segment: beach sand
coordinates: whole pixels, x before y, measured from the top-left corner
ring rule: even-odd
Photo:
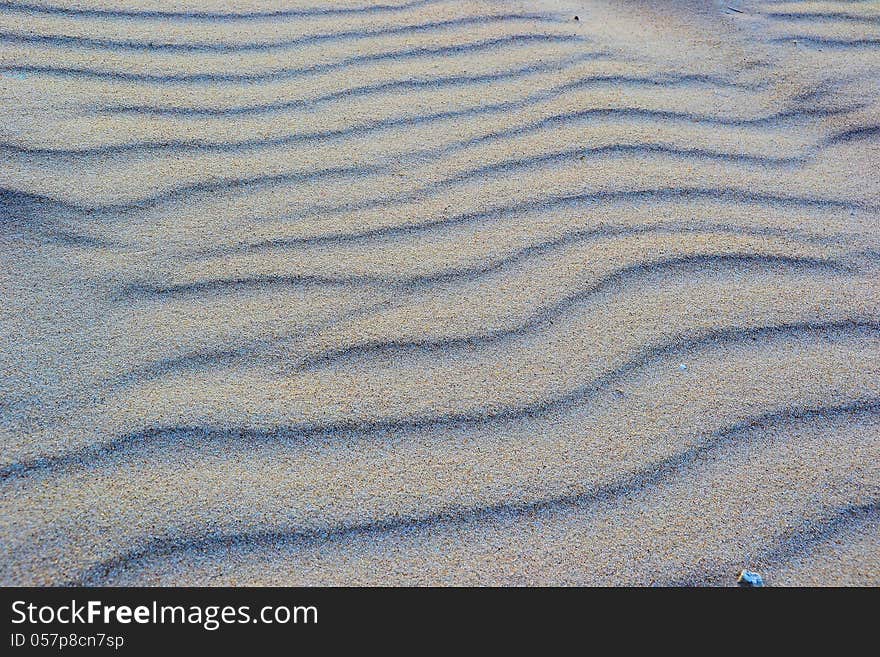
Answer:
[[[741,568],[759,571],[769,585],[880,585],[880,2],[322,0],[29,0],[0,3],[0,583],[7,585],[671,585],[734,585]]]

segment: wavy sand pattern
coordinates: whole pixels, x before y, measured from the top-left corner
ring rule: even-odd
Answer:
[[[771,585],[880,583],[880,2],[381,0],[15,0],[0,2],[0,280],[4,302],[0,311],[0,583],[16,584],[731,584],[742,567],[760,570]]]

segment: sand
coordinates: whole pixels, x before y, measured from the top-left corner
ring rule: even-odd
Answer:
[[[0,582],[11,585],[734,585],[740,569],[759,570],[769,585],[879,585],[880,576],[880,2],[311,0],[32,0],[0,2]]]

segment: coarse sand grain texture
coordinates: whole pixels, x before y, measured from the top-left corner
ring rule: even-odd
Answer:
[[[616,0],[0,0],[0,585],[734,585],[740,569],[760,571],[768,585],[880,585],[880,1],[795,2]]]

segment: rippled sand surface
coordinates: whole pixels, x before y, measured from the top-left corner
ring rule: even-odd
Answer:
[[[741,568],[760,571],[770,585],[880,585],[880,2],[322,0],[26,0],[0,2],[0,584],[253,584],[732,584]]]

